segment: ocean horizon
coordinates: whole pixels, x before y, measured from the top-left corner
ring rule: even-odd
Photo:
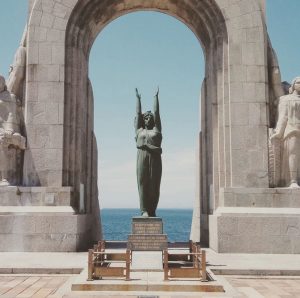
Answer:
[[[140,215],[140,210],[133,208],[102,208],[101,213],[102,229],[105,240],[122,241],[126,241],[128,236],[131,232],[131,218]],[[192,219],[192,209],[163,208],[159,208],[156,213],[158,217],[161,217],[163,221],[163,225],[164,233],[167,234],[169,242],[185,242],[189,240],[190,236],[191,225]]]

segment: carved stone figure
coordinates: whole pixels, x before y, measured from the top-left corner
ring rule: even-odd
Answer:
[[[154,114],[150,110],[142,115],[141,108],[141,96],[136,88],[137,105],[136,110],[135,126],[136,134],[136,145],[138,150],[137,155],[137,179],[140,202],[141,215],[145,217],[156,217],[156,209],[158,204],[160,192],[160,186],[162,170],[162,166],[161,155],[162,151],[161,146],[162,139],[161,128],[161,123],[159,111],[159,101],[158,99],[159,89],[154,98]]]
[[[18,49],[15,55],[13,65],[11,65],[9,76],[7,84],[7,88],[9,92],[14,94],[15,95],[19,98],[23,98],[23,84],[25,76],[26,56],[26,49],[25,47],[21,45]]]
[[[4,77],[0,75],[0,175],[1,173],[0,182],[0,186],[13,185],[19,184],[20,180],[21,150],[25,150],[25,139],[20,133],[20,114],[19,109],[18,102],[15,96],[8,91],[6,85]]]
[[[298,189],[300,180],[300,76],[294,79],[290,88],[290,94],[280,97],[278,112],[278,119],[276,128],[270,138],[271,143],[273,144],[274,152],[278,152],[274,155],[275,159],[280,159],[280,176],[277,181],[277,186],[287,186]]]

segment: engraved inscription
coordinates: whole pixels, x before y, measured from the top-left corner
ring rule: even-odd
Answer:
[[[161,234],[163,233],[162,222],[152,223],[133,222],[132,225],[132,233],[135,234]]]
[[[143,250],[148,251],[146,250],[153,251],[162,250],[166,248],[167,248],[167,236],[164,234],[154,235],[148,235],[137,234],[133,235],[129,235],[128,238],[128,248],[134,250]]]

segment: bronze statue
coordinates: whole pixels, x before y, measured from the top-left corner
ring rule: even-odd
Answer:
[[[156,209],[158,204],[160,192],[160,186],[162,170],[162,166],[161,155],[162,151],[161,146],[162,139],[161,128],[161,123],[159,111],[159,99],[158,101],[159,88],[154,98],[154,114],[150,110],[142,115],[141,108],[141,96],[136,88],[136,95],[137,99],[135,123],[136,137],[136,145],[138,150],[137,155],[137,179],[140,202],[141,215],[145,217],[156,217]]]

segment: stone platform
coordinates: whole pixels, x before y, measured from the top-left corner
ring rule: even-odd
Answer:
[[[71,201],[72,187],[28,187],[10,186],[5,187],[0,187],[0,206],[70,206]]]
[[[299,294],[299,287],[300,265],[300,255],[295,255],[287,254],[283,255],[263,254],[222,254],[214,252],[210,249],[206,249],[207,253],[208,267],[215,275],[219,284],[224,285],[225,293],[185,292],[175,292],[161,291],[162,292],[143,291],[71,291],[71,286],[80,283],[79,276],[73,275],[67,283],[62,287],[58,291],[53,297],[63,297],[67,298],[80,297],[129,297],[136,298],[145,296],[170,298],[171,297],[224,297],[228,298],[237,297],[261,297],[253,289],[253,284],[261,288],[263,282],[267,281],[269,275],[273,275],[276,282],[268,285],[270,295],[265,294],[263,297],[270,297],[279,293],[279,288],[288,295],[287,285],[290,285],[290,295],[297,298]],[[12,274],[15,276],[27,274],[35,275],[52,273],[69,274],[79,273],[85,268],[87,260],[87,253],[10,253],[0,253],[0,272],[2,276]],[[251,275],[251,287],[242,289],[248,291],[248,295],[238,295],[237,291],[228,282],[226,276],[220,276],[220,274],[228,275]],[[160,277],[162,272],[139,272],[137,271],[132,273],[132,277],[143,278],[152,282],[155,276]],[[145,265],[145,259],[134,259],[137,267],[149,266],[157,262],[150,258]],[[108,286],[120,281],[121,283],[126,285],[126,281],[118,280],[106,279],[105,282]],[[246,281],[247,276],[240,276],[240,281]],[[172,285],[177,282],[175,281],[170,284],[170,282],[162,282]],[[120,249],[111,249],[115,252],[120,251]],[[118,245],[114,242],[114,247],[124,245]],[[109,248],[111,243],[107,243]]]
[[[72,188],[68,187],[22,187],[2,186],[0,189],[0,251],[21,252],[25,251],[30,252],[69,252],[81,250],[86,250],[90,244],[90,238],[92,233],[91,220],[89,214],[76,214],[71,205]]]
[[[200,280],[192,279],[186,279],[163,281],[164,276],[163,272],[131,272],[131,280],[127,281],[120,279],[106,279],[91,281],[87,281],[87,270],[84,270],[72,284],[72,291],[121,291],[131,292],[135,291],[150,292],[214,292],[224,293],[224,287],[217,279],[207,282],[200,282]]]
[[[128,248],[132,250],[149,251],[161,251],[167,247],[167,235],[163,233],[163,223],[161,218],[157,217],[132,217],[132,234],[128,235]]]
[[[209,223],[210,247],[220,253],[247,253],[300,254],[300,189],[280,188],[269,189],[249,188],[227,188],[220,191],[220,205],[213,214],[209,216]]]
[[[237,275],[271,275],[294,276],[300,276],[300,254],[248,254],[218,253],[210,249],[205,249],[207,253],[207,268],[216,274]],[[44,274],[53,273],[66,274],[79,273],[85,268],[87,263],[88,253],[86,252],[73,253],[39,252],[0,252],[0,274],[8,274],[12,273],[21,274],[29,273],[34,274]],[[150,267],[153,263],[158,264],[158,258],[155,262],[150,258],[145,261],[145,258],[138,258],[132,261],[135,265],[134,270],[138,270],[142,267],[148,267],[151,271]],[[124,249],[109,249],[114,252],[124,251]]]

